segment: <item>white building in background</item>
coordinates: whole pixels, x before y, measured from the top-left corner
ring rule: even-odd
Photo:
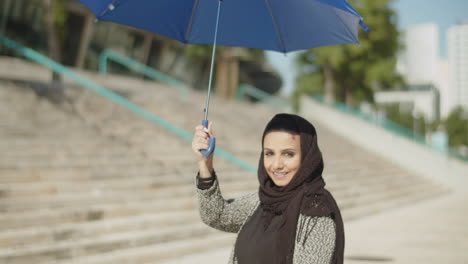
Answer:
[[[450,89],[448,100],[449,108],[450,110],[459,105],[463,106],[464,108],[468,110],[468,23],[457,25],[449,28],[447,35],[448,59],[449,63]]]
[[[441,90],[447,89],[448,77],[446,77],[446,71],[441,71],[444,65],[439,58],[438,27],[436,23],[427,23],[425,24],[418,24],[409,26],[403,33],[400,41],[403,47],[398,57],[397,66],[397,70],[403,77],[408,85],[404,91],[380,92],[374,94],[374,99],[378,104],[399,103],[407,108],[411,108],[414,115],[424,115],[426,120],[433,121],[440,118],[440,97],[442,97]]]
[[[438,107],[439,103],[439,92],[431,85],[419,85],[417,86],[410,87],[410,90],[404,91],[381,91],[374,93],[374,99],[377,104],[382,105],[398,103],[401,109],[406,109],[410,110],[412,114],[416,117],[422,115],[426,118],[426,121],[436,121],[439,117]]]
[[[403,47],[403,49],[399,56],[397,66],[398,71],[405,79],[409,85],[434,84],[437,82],[438,75],[437,77],[439,63],[438,48],[438,26],[433,23],[429,23],[425,24],[418,24],[409,26],[403,34],[401,39]]]
[[[450,98],[450,92],[449,63],[447,59],[440,59],[438,67],[437,79],[435,85],[439,91],[440,95],[440,118],[445,119],[449,114],[451,109]]]

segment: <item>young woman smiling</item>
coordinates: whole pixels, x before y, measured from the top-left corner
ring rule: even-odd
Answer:
[[[265,136],[264,141],[263,154],[264,152],[264,166],[269,176],[276,186],[282,187],[287,185],[291,180],[298,170],[301,164],[300,137],[299,135],[281,131],[272,131]]]
[[[210,226],[226,232],[234,232],[238,234],[229,262],[233,264],[338,264],[343,264],[344,244],[344,230],[340,211],[333,197],[326,189],[322,175],[324,164],[317,142],[317,134],[312,124],[298,115],[278,114],[267,124],[262,137],[262,147],[258,170],[259,191],[236,199],[225,200],[222,196],[216,174],[213,168],[213,156],[202,156],[199,150],[208,148],[207,137],[212,137],[211,124],[207,130],[202,126],[196,126],[192,148],[198,157],[199,173],[197,177],[197,184],[200,214],[203,221]]]

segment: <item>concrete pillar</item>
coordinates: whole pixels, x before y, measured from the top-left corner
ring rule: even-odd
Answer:
[[[10,10],[11,0],[5,0],[2,7],[3,10],[2,19],[0,26],[0,32],[1,34],[5,34],[6,32],[5,33],[7,23],[9,10]]]
[[[237,89],[239,84],[239,58],[236,56],[232,56],[229,61],[229,69],[230,67],[229,74],[229,87],[227,97],[230,101],[236,98]]]
[[[86,55],[92,35],[94,16],[91,14],[86,14],[85,19],[81,36],[78,53],[76,58],[75,65],[78,69],[83,67]]]
[[[167,72],[169,68],[172,63],[173,59],[175,56],[174,51],[171,50],[171,47],[169,41],[163,41],[161,50],[159,53],[160,58],[158,59],[158,63],[157,67],[163,71],[165,71]]]
[[[224,47],[220,54],[219,58],[217,59],[216,78],[216,92],[218,96],[224,99],[229,100],[235,99],[238,85],[239,73],[239,59],[234,48]]]
[[[228,81],[228,74],[229,70],[228,63],[229,57],[226,49],[223,49],[219,54],[218,59],[217,57],[216,74],[216,93],[219,97],[223,99],[227,99]]]
[[[145,32],[144,35],[144,41],[142,45],[142,49],[143,51],[141,61],[143,64],[147,64],[149,59],[150,52],[153,38],[153,36],[151,33]]]

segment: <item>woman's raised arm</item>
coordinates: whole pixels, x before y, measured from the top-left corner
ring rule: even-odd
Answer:
[[[258,193],[252,193],[238,198],[225,200],[221,193],[218,182],[215,175],[213,185],[208,189],[203,190],[198,188],[197,193],[198,191],[199,210],[202,221],[208,225],[221,231],[237,233],[243,224],[259,204]]]
[[[213,154],[206,157],[201,154],[199,150],[208,148],[208,138],[213,137],[211,121],[207,129],[200,124],[195,129],[192,145],[192,149],[198,158],[199,173],[197,176],[197,183],[199,207],[200,215],[203,222],[212,227],[227,232],[238,232],[242,225],[258,204],[258,196],[256,193],[240,197],[235,199],[225,200],[222,195],[219,186],[213,167]]]

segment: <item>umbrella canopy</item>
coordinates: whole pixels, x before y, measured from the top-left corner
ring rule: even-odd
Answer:
[[[358,43],[358,24],[368,31],[367,26],[362,22],[363,18],[344,0],[79,0],[95,14],[98,20],[110,21],[157,33],[180,41],[187,44],[213,44],[212,59],[209,78],[208,93],[204,108],[205,116],[202,124],[208,128],[208,110],[209,104],[216,44],[286,52],[322,46],[352,43]],[[209,148],[201,151],[203,155],[208,156],[215,150],[215,138],[209,138]]]
[[[322,46],[351,43],[358,43],[358,23],[367,31],[367,27],[362,22],[362,18],[353,7],[343,0],[222,0],[222,6],[220,10],[217,40],[218,45],[235,46],[286,52]],[[146,30],[172,38],[184,43],[205,44],[213,44],[214,40],[217,11],[219,0],[79,0],[95,14],[97,19],[119,23]]]

